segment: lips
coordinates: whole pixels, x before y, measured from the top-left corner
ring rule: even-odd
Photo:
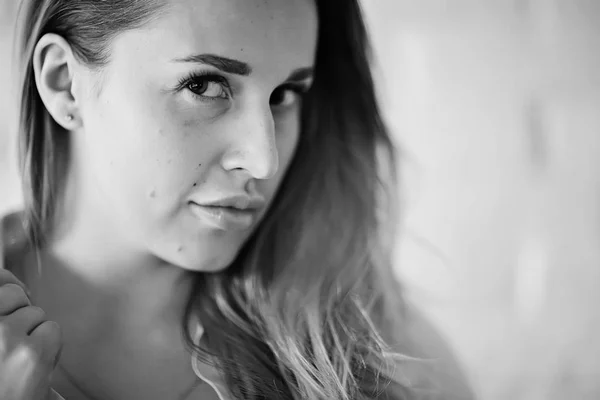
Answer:
[[[189,205],[191,213],[202,221],[209,224],[218,229],[225,231],[241,231],[249,229],[255,223],[258,216],[258,208],[247,208],[243,209],[227,206],[203,205],[190,201]]]
[[[213,201],[201,201],[195,202],[202,206],[213,206],[218,207],[233,208],[241,210],[259,209],[265,206],[265,200],[261,197],[252,197],[244,195],[231,195],[233,196],[224,197],[220,199]]]

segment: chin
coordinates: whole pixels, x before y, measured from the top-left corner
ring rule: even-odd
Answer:
[[[194,272],[205,272],[209,273],[222,271],[229,267],[236,257],[237,253],[226,252],[218,254],[212,257],[207,257],[207,254],[176,254],[173,264],[183,269]]]
[[[235,259],[247,238],[246,234],[242,235],[238,233],[234,235],[230,233],[226,234],[219,232],[215,233],[211,230],[204,230],[179,229],[175,231],[166,227],[145,241],[145,247],[147,251],[167,263],[185,270],[193,272],[219,272],[228,268]]]

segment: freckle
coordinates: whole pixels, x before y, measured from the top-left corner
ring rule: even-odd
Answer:
[[[154,190],[152,190],[149,195],[151,198],[155,198],[156,196],[156,191]]]
[[[167,163],[170,164],[172,163],[172,159],[169,159]]]
[[[197,185],[197,183],[195,183],[194,182],[193,187],[196,187]]]
[[[177,249],[177,252],[181,252],[183,250],[183,246],[179,246]]]
[[[201,167],[202,165],[203,164],[198,164],[198,167]]]

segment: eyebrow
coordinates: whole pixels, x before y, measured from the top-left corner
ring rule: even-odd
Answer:
[[[247,63],[240,61],[231,59],[224,57],[211,54],[196,54],[198,55],[193,55],[182,58],[178,58],[174,60],[175,62],[194,63],[198,63],[210,65],[224,72],[237,75],[247,76],[252,73],[252,68]]]
[[[212,54],[198,54],[180,58],[175,58],[175,62],[204,64],[212,66],[226,73],[244,76],[248,76],[252,73],[252,69],[250,65],[242,61],[232,59]],[[297,82],[307,80],[313,76],[314,70],[312,67],[306,67],[293,70],[287,79],[287,81]]]
[[[302,68],[294,69],[287,79],[287,81],[298,82],[313,78],[314,72],[314,68],[310,67],[306,67]]]

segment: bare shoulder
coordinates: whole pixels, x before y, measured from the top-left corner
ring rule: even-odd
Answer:
[[[407,333],[414,356],[433,360],[434,366],[432,370],[434,375],[433,379],[436,385],[440,390],[441,397],[445,400],[474,400],[475,396],[468,381],[464,368],[458,360],[455,352],[451,347],[448,341],[440,331],[426,316],[423,312],[413,305],[407,305],[405,318]]]

